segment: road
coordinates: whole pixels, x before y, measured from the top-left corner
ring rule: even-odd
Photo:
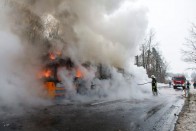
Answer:
[[[0,131],[36,131],[34,130],[43,131],[154,131],[166,131],[173,130],[178,115],[184,103],[184,98],[182,95],[182,90],[179,89],[175,90],[171,88],[167,87],[163,87],[159,89],[159,96],[153,96],[142,100],[130,99],[103,100],[99,101],[99,100],[91,102],[85,103],[74,102],[70,102],[66,104],[55,104],[48,106],[42,106],[29,110],[24,111],[23,115],[10,115],[4,116],[0,118]]]

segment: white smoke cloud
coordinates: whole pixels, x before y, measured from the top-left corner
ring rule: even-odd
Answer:
[[[24,1],[28,6],[29,10],[40,17],[46,19],[43,22],[45,35],[49,36],[49,34],[56,34],[58,28],[58,35],[65,41],[62,43],[56,42],[51,42],[53,46],[58,46],[60,45],[67,48],[64,48],[65,55],[70,57],[76,61],[92,61],[98,63],[104,63],[109,64],[114,66],[123,67],[128,57],[133,57],[137,53],[138,49],[137,47],[143,36],[148,23],[146,13],[146,9],[138,5],[137,1],[133,0],[107,0],[109,1],[101,0],[100,1],[94,0],[59,0],[55,1],[48,0],[46,3],[46,0],[39,1],[37,0],[33,0],[30,4]],[[53,27],[49,27],[49,25],[53,25],[53,23],[57,23],[56,21],[61,21],[56,27],[56,31]],[[49,18],[55,18],[55,19],[48,21],[48,17],[42,17],[44,16],[52,16]]]
[[[1,17],[0,26],[0,62],[1,60],[0,69],[0,114],[7,112],[18,113],[25,107],[29,106],[29,107],[42,104],[47,103],[45,100],[41,99],[41,92],[44,97],[44,93],[42,89],[41,85],[38,80],[37,82],[35,75],[36,77],[35,71],[37,68],[36,66],[32,65],[31,61],[25,52],[26,52],[26,48],[25,48],[24,44],[22,44],[21,40],[17,35],[12,32],[12,26],[14,25],[8,16],[10,9],[8,5],[7,1],[0,1],[0,19]]]
[[[40,86],[39,82],[35,78],[33,73],[37,72],[37,68],[39,61],[36,55],[46,53],[48,52],[40,49],[45,43],[35,38],[38,41],[28,43],[25,32],[30,23],[22,21],[20,25],[14,20],[20,19],[19,22],[26,14],[27,18],[33,14],[37,19],[40,18],[43,25],[41,37],[48,38],[48,43],[55,47],[61,47],[63,50],[63,54],[73,59],[76,64],[80,65],[84,62],[89,61],[94,64],[102,63],[109,66],[113,77],[111,80],[95,80],[98,86],[95,90],[89,91],[87,98],[97,98],[106,96],[110,98],[137,98],[139,95],[142,99],[145,92],[149,92],[149,89],[138,88],[137,82],[142,82],[147,80],[147,76],[145,70],[131,66],[133,62],[127,67],[126,65],[130,62],[129,60],[134,58],[138,50],[138,45],[142,39],[148,24],[145,8],[138,6],[137,2],[132,0],[60,0],[31,0],[30,4],[29,1],[21,0],[19,4],[23,4],[18,9],[14,6],[15,17],[10,18],[6,8],[2,9],[4,13],[0,12],[0,16],[4,19],[0,23],[0,31],[0,60],[4,62],[0,66],[1,75],[0,86],[0,97],[1,105],[17,105],[29,103],[33,104],[40,103],[38,94],[44,93],[39,90]],[[127,81],[114,67],[126,68],[127,71],[134,76]],[[95,75],[91,72],[87,71],[86,80],[92,80]],[[61,38],[61,40],[50,38],[50,34],[55,35]],[[72,85],[71,80],[64,79],[63,83]],[[49,28],[51,24],[50,21],[55,21],[55,27]],[[52,17],[46,21],[45,20],[47,15]],[[34,32],[37,28],[36,26],[31,28]],[[62,78],[67,76],[65,74],[61,74]],[[13,9],[11,5],[9,9]],[[14,29],[14,33],[10,31]]]
[[[75,49],[74,47],[71,51],[75,53],[76,57],[82,59],[82,58],[91,61],[96,60],[99,62],[105,63],[116,66],[122,67],[125,62],[126,62],[127,58],[132,57],[138,52],[137,47],[145,32],[147,25],[146,9],[136,6],[137,4],[131,1],[123,3],[124,1],[119,2],[115,3],[119,6],[113,6],[115,7],[119,7],[114,10],[110,10],[109,15],[106,6],[109,4],[102,1],[100,2],[89,0],[91,1],[82,1],[78,2],[77,0],[70,3],[74,4],[70,8],[70,10],[79,17],[77,22],[73,25],[74,31],[78,40],[79,48]]]
[[[40,100],[38,96],[38,92],[41,92],[41,88],[39,84],[40,83],[33,83],[38,81],[35,80],[35,73],[33,76],[33,70],[30,71],[26,66],[21,60],[22,56],[24,56],[24,50],[21,44],[20,45],[20,41],[16,36],[9,32],[5,32],[0,31],[0,59],[1,63],[0,68],[0,111],[1,114],[1,108],[4,107],[9,107],[10,110],[13,109],[15,110],[16,108],[19,109],[23,108],[23,105],[30,106],[40,104],[42,100]]]
[[[150,83],[148,84],[142,85],[138,85],[141,84],[146,83],[152,81],[147,76],[145,69],[141,67],[142,68],[139,68],[135,66],[131,66],[130,70],[125,74],[119,73],[116,69],[112,67],[110,68],[112,76],[112,78],[110,79],[106,79],[102,80],[96,79],[92,80],[94,86],[92,87],[89,86],[88,90],[85,91],[85,95],[83,95],[77,94],[72,97],[72,99],[83,102],[91,101],[99,99],[100,100],[109,100],[128,99],[141,99],[148,98],[150,95],[151,97],[151,92]]]

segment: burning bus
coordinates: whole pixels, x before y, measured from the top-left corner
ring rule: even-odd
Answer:
[[[49,53],[48,55],[44,57],[44,62],[42,69],[39,74],[40,79],[43,83],[44,87],[47,92],[48,97],[52,99],[61,98],[65,98],[70,92],[71,91],[78,94],[85,95],[88,90],[92,89],[97,86],[91,81],[88,81],[90,85],[91,86],[87,87],[87,80],[85,78],[85,71],[89,73],[91,69],[90,66],[92,65],[88,62],[82,64],[80,68],[74,64],[74,62],[69,58],[62,58],[60,54]],[[101,64],[95,67],[97,67],[96,72],[93,72],[94,75],[91,77],[94,77],[89,79],[93,80],[95,78],[102,80],[105,79],[111,79],[111,75],[110,71],[108,67]],[[84,70],[80,69],[84,67]]]
[[[66,60],[55,57],[56,56],[52,53],[49,53],[49,55],[46,59],[43,65],[42,69],[39,74],[39,76],[40,80],[45,84],[43,84],[45,89],[46,89],[48,97],[50,98],[54,98],[63,97],[65,96],[65,88],[62,82],[61,81],[60,77],[58,75],[58,70],[59,68],[67,65],[67,61]]]
[[[50,53],[43,57],[44,61],[43,63],[42,69],[39,74],[39,76],[40,80],[45,84],[43,84],[45,89],[46,89],[48,97],[53,99],[54,98],[64,98],[67,90],[67,89],[71,88],[67,86],[71,86],[68,84],[66,84],[67,87],[65,87],[65,79],[70,79],[71,82],[75,77],[79,77],[79,75],[75,73],[73,62],[68,58],[63,59],[60,54],[54,53]],[[65,76],[64,75],[63,77],[61,72],[63,72]]]

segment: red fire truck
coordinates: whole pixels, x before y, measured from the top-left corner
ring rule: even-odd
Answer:
[[[185,76],[181,75],[177,76],[174,76],[172,79],[172,84],[174,89],[177,89],[175,88],[180,87],[185,88],[186,84],[186,80]]]

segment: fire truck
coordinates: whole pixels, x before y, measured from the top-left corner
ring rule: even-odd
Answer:
[[[172,77],[172,84],[174,89],[177,89],[175,88],[180,87],[185,88],[186,84],[186,80],[185,76],[181,75],[177,76]]]

